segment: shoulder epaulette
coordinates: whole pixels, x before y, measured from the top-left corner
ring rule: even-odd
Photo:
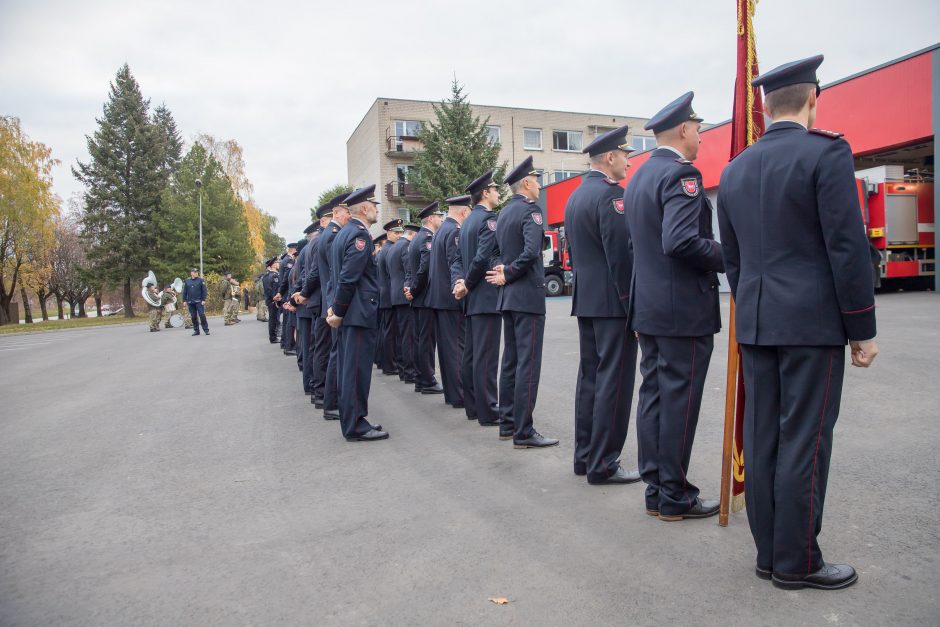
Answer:
[[[609,177],[604,177],[603,181],[612,186],[618,186],[618,182],[614,180]]]
[[[366,228],[362,225],[357,223],[357,225],[358,229],[363,230]]]
[[[809,128],[808,132],[823,136],[832,139],[836,139],[841,138],[844,134],[840,132],[832,131],[823,129],[815,128]]]
[[[678,158],[674,160],[676,161],[676,162],[682,165],[691,165],[692,163],[693,162],[683,158]]]

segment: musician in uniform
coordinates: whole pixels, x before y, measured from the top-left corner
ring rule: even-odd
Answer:
[[[544,213],[536,203],[541,187],[530,156],[507,174],[506,181],[514,195],[501,212],[496,231],[496,242],[500,263],[487,272],[487,281],[500,287],[497,304],[503,318],[504,350],[500,371],[499,402],[502,418],[513,430],[500,426],[500,439],[512,439],[516,449],[541,448],[558,445],[559,439],[543,437],[534,427],[533,415],[539,385],[546,309],[542,254]]]
[[[590,169],[582,178],[580,186],[570,196],[565,209],[564,222],[573,273],[572,315],[578,318],[580,362],[576,389],[574,471],[575,475],[586,475],[589,484],[626,484],[640,481],[639,471],[623,469],[619,458],[627,435],[633,396],[637,351],[636,337],[629,327],[629,293],[632,274],[633,256],[624,215],[623,189],[619,184],[626,176],[630,149],[626,139],[629,127],[623,126],[599,136],[582,150],[590,156]]]
[[[223,318],[225,326],[230,326],[234,324],[233,305],[237,311],[238,303],[238,299],[234,292],[232,275],[230,271],[223,272],[223,279],[220,289],[220,294],[223,304]]]
[[[178,301],[177,295],[172,284],[166,286],[163,297],[164,309],[162,322],[165,328],[172,328],[170,320],[173,315],[177,311],[176,305]]]
[[[371,386],[371,370],[376,334],[379,291],[377,281],[377,270],[372,257],[374,243],[368,229],[377,219],[378,203],[373,196],[375,186],[371,185],[352,192],[345,200],[351,218],[333,240],[331,250],[331,301],[327,311],[327,322],[337,330],[338,358],[338,374],[343,383],[339,388],[339,412],[343,436],[348,441],[374,441],[387,439],[389,434],[367,420],[369,391]]]
[[[200,323],[205,334],[209,336],[209,329],[205,312],[205,304],[208,295],[208,291],[203,278],[198,275],[198,269],[193,266],[190,270],[190,277],[184,282],[183,295],[183,299],[187,304],[194,329],[193,336],[200,336],[199,323]]]
[[[500,201],[498,185],[493,179],[493,170],[489,170],[468,185],[465,191],[471,195],[472,210],[460,229],[458,253],[452,263],[453,295],[465,303],[465,352],[462,363],[462,379],[466,388],[472,390],[473,399],[466,398],[468,416],[474,415],[481,426],[499,426],[501,420],[498,407],[497,380],[502,319],[497,308],[498,288],[485,280],[486,272],[498,264],[496,243],[497,215],[494,211]],[[506,423],[504,431],[511,432],[512,423]]]
[[[271,344],[276,344],[280,341],[277,336],[277,329],[279,316],[278,309],[278,305],[276,297],[278,293],[280,276],[279,273],[279,261],[276,255],[266,261],[266,272],[262,278],[263,293],[265,302],[268,309],[268,316],[267,320],[269,340]]]
[[[748,519],[757,550],[756,575],[784,589],[841,589],[854,583],[859,578],[853,566],[825,562],[817,541],[822,522],[834,428],[839,413],[847,342],[853,367],[868,367],[877,354],[874,288],[868,245],[858,201],[852,148],[838,133],[813,128],[820,93],[815,72],[824,59],[820,55],[783,65],[751,81],[765,92],[765,110],[774,121],[756,143],[739,153],[723,171],[718,194],[719,225],[729,282],[736,302],[736,337],[740,344],[745,388],[744,446],[745,486]]]
[[[160,331],[160,323],[164,309],[162,302],[163,294],[158,288],[156,284],[151,284],[146,287],[148,297],[146,300],[148,307],[149,331],[154,332]]]
[[[434,312],[428,303],[427,296],[432,238],[442,222],[443,214],[440,210],[438,201],[433,201],[419,212],[418,217],[421,221],[421,228],[411,241],[408,250],[405,292],[412,308],[414,320],[414,359],[416,372],[415,391],[424,394],[440,394],[445,391],[435,378],[434,356],[435,348],[435,335]]]
[[[461,225],[469,213],[470,195],[447,197],[448,213],[432,239],[432,247],[430,252],[427,303],[434,313],[438,355],[445,402],[455,408],[464,408],[468,406],[465,400],[465,391],[461,376],[463,360],[465,335],[463,305],[453,296],[453,284],[456,277],[452,277],[451,267],[458,252]],[[474,403],[470,402],[470,416],[476,417]]]

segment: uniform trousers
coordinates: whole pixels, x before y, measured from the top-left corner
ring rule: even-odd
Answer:
[[[202,328],[207,334],[209,330],[204,306],[201,302],[187,303],[190,315],[196,335],[199,332],[198,327],[201,322]]]
[[[295,334],[296,322],[296,314],[287,310],[283,310],[282,330],[281,339],[281,345],[284,350],[295,350],[296,346]]]
[[[435,371],[435,335],[434,310],[426,307],[414,307],[413,311],[414,321],[414,340],[415,354],[414,359],[416,374],[416,385],[423,387],[432,387],[438,384],[434,375]]]
[[[376,339],[373,359],[374,365],[378,367],[382,360],[382,354],[384,346],[382,342],[378,341],[383,335],[383,327],[386,322],[385,310],[380,308],[377,310],[377,341]]]
[[[504,342],[504,347],[499,380],[499,405],[502,425],[499,429],[508,431],[509,424],[513,426],[513,439],[518,440],[529,438],[533,432],[533,413],[536,402],[540,378],[545,318],[545,314],[535,314],[524,312],[502,311]]]
[[[336,410],[338,407],[338,383],[339,379],[338,364],[338,334],[336,328],[330,327],[330,346],[326,371],[323,398],[324,410]]]
[[[470,364],[464,361],[464,380],[472,380],[474,414],[481,425],[500,422],[500,417],[497,390],[497,375],[499,367],[499,352],[501,335],[502,319],[499,314],[475,314],[466,317],[467,336],[465,340],[465,351],[470,355]],[[468,411],[471,404],[468,399],[467,405]],[[512,423],[507,423],[506,428],[510,427]]]
[[[667,515],[677,515],[687,513],[695,504],[700,490],[688,480],[687,474],[699,413],[705,380],[713,347],[713,336],[689,337],[665,337],[640,334],[639,340],[642,356],[640,367],[643,381],[640,387],[637,411],[637,427],[639,470],[646,485],[646,508]]]
[[[380,330],[380,334],[377,341],[382,344],[382,354],[379,366],[383,372],[401,372],[401,358],[399,354],[397,312],[395,308],[391,307],[380,311],[383,313],[383,324]]]
[[[270,343],[276,343],[278,340],[277,332],[279,313],[275,301],[267,300],[268,314],[267,322],[269,339]]]
[[[460,383],[463,394],[465,412],[468,419],[477,419],[476,399],[475,399],[473,379],[473,353],[471,337],[470,322],[469,317],[463,316],[463,348],[460,357]]]
[[[432,309],[435,319],[435,332],[437,340],[438,359],[445,402],[451,404],[464,404],[464,394],[461,379],[461,370],[465,341],[464,316],[462,312],[457,310]]]
[[[585,469],[590,480],[603,481],[615,473],[620,465],[619,459],[628,431],[634,386],[637,354],[637,342],[626,317],[578,317],[580,352],[580,360],[575,399],[575,437],[574,464]]]
[[[342,433],[347,438],[366,433],[373,428],[366,418],[368,414],[368,400],[371,384],[372,357],[376,340],[376,329],[342,325],[337,332],[338,375],[342,377],[343,383],[339,390],[339,410]]]
[[[312,393],[312,369],[313,361],[312,356],[314,340],[313,327],[313,320],[311,317],[297,316],[298,346],[298,356],[301,366],[301,374],[303,389],[305,393]]]
[[[823,558],[816,538],[821,530],[834,428],[839,413],[845,364],[845,347],[764,346],[741,345],[745,393],[744,437],[745,475],[745,492],[748,520],[757,549],[757,565],[783,575],[807,575],[823,567]]]
[[[415,328],[413,311],[410,305],[398,305],[394,307],[398,332],[398,342],[401,365],[399,372],[400,378],[405,381],[414,381],[417,375],[414,362],[415,356],[414,330]]]
[[[320,314],[319,310],[315,310],[315,317],[312,325],[314,340],[314,347],[312,356],[311,373],[312,379],[311,388],[315,398],[323,399],[325,392],[326,373],[328,364],[331,340],[331,328]]]

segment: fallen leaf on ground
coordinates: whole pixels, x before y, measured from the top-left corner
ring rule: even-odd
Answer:
[[[487,600],[495,604],[502,605],[507,604],[509,603],[509,599],[504,597],[491,597]]]

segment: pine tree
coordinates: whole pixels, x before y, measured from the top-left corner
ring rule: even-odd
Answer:
[[[149,102],[143,98],[138,84],[126,63],[117,72],[96,131],[92,137],[86,136],[90,160],[72,168],[73,175],[85,186],[81,233],[89,246],[88,257],[91,272],[105,285],[122,284],[125,316],[133,317],[132,287],[150,268],[154,239],[153,216],[159,210],[161,193],[166,180],[164,169],[166,154],[163,131],[150,121]]]
[[[163,149],[163,156],[161,170],[167,183],[175,172],[182,157],[183,142],[178,131],[174,118],[164,103],[154,109],[152,120],[153,124],[159,128]]]
[[[423,196],[431,200],[443,201],[448,197],[462,193],[468,183],[488,169],[495,168],[497,180],[501,180],[506,168],[505,162],[497,166],[500,144],[490,142],[487,127],[488,119],[482,120],[474,115],[467,97],[463,93],[463,87],[454,78],[450,99],[434,106],[436,121],[426,124],[418,134],[424,149],[415,156],[414,167],[408,172],[412,182]]]
[[[154,271],[162,283],[168,283],[176,276],[185,276],[188,268],[199,263],[199,190],[195,183],[196,178],[202,180],[203,252],[205,273],[229,271],[241,278],[247,277],[256,258],[250,242],[248,226],[242,206],[220,164],[198,141],[181,160],[175,177],[163,194],[162,207],[156,220],[158,235],[159,258],[154,260]]]

